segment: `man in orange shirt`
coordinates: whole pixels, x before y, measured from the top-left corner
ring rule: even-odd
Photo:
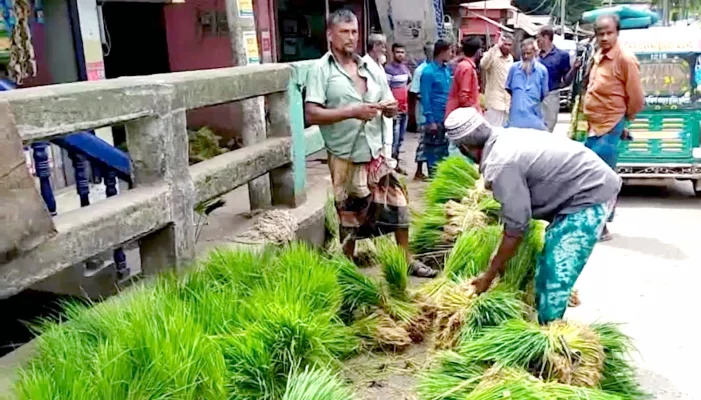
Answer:
[[[584,144],[602,158],[612,169],[616,170],[618,145],[625,132],[626,121],[633,121],[644,105],[644,94],[640,77],[639,63],[634,55],[621,48],[617,42],[620,29],[620,19],[615,15],[603,15],[596,20],[595,29],[599,49],[594,56],[583,107],[584,113],[588,123],[588,138]],[[609,240],[610,236],[606,226],[600,240]],[[614,218],[612,212],[609,222]]]
[[[480,95],[479,81],[477,71],[477,63],[481,55],[482,44],[480,39],[476,37],[469,37],[462,40],[461,46],[464,57],[459,63],[455,70],[447,102],[445,118],[453,111],[458,108],[472,107],[481,112],[479,99]]]

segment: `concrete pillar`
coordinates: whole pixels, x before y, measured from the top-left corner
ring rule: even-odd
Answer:
[[[235,66],[243,66],[260,63],[260,55],[257,44],[257,36],[252,3],[240,0],[226,0],[227,18]],[[240,113],[242,117],[242,140],[244,146],[249,146],[264,140],[266,136],[266,125],[264,109],[264,102],[262,96],[237,102],[237,106],[241,108]],[[270,206],[271,202],[270,181],[268,175],[264,175],[248,183],[251,210],[262,209]],[[243,3],[247,8],[240,7]]]
[[[305,169],[305,165],[296,162],[300,151],[304,152],[305,149],[295,145],[293,138],[292,147],[292,162],[279,168],[275,169],[270,172],[272,196],[272,201],[273,205],[285,205],[291,207],[296,207],[302,204],[305,200],[305,196],[304,188],[297,190],[295,183],[295,168],[300,168]],[[290,118],[290,104],[288,92],[278,92],[267,97],[269,108],[269,116],[270,120],[269,133],[270,137],[292,137],[292,130]]]
[[[159,116],[130,122],[126,124],[127,142],[133,165],[133,179],[135,186],[159,184],[165,183],[171,192],[170,205],[173,214],[172,223],[156,232],[150,234],[140,240],[140,249],[142,270],[144,274],[154,274],[164,269],[186,265],[194,259],[195,243],[194,209],[195,205],[195,190],[188,168],[188,138],[186,128],[186,109],[171,109],[174,90],[168,86],[161,86],[156,89],[158,93],[156,104]]]

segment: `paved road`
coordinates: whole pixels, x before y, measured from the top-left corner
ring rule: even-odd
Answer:
[[[614,236],[612,241],[598,245],[577,284],[583,303],[581,307],[568,311],[567,318],[585,321],[612,321],[624,323],[623,330],[633,337],[639,352],[636,356],[642,384],[659,400],[686,399],[701,400],[697,360],[701,359],[701,337],[696,329],[701,326],[701,314],[694,306],[701,279],[701,199],[694,198],[690,182],[677,182],[666,188],[636,187],[624,188],[614,223],[609,226]],[[568,116],[561,115],[562,120],[555,133],[566,133]]]

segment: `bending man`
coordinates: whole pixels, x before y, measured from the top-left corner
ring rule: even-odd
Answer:
[[[538,259],[536,274],[536,298],[539,321],[544,324],[562,318],[567,307],[570,294],[598,239],[621,186],[621,179],[595,153],[581,145],[564,137],[545,135],[540,131],[528,129],[508,129],[492,128],[474,108],[461,108],[452,113],[446,121],[447,136],[464,154],[478,164],[486,186],[501,205],[504,228],[503,238],[487,272],[474,281],[478,294],[486,291],[497,276],[504,273],[508,262],[512,258],[519,246],[532,218],[550,221],[545,238],[545,246]]]

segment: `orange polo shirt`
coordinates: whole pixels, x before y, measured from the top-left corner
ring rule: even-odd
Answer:
[[[625,116],[632,121],[635,117],[644,108],[644,94],[640,76],[640,70],[638,61],[634,55],[625,51],[617,43],[608,53],[602,54],[600,50],[594,55],[594,62],[591,70],[586,94],[584,100],[583,110],[591,131],[598,136],[606,134]]]
[[[474,107],[481,113],[479,98],[480,94],[479,85],[479,81],[476,70],[476,66],[473,60],[469,58],[464,58],[456,67],[453,78],[447,101],[445,119],[453,111],[458,108],[469,107]]]

